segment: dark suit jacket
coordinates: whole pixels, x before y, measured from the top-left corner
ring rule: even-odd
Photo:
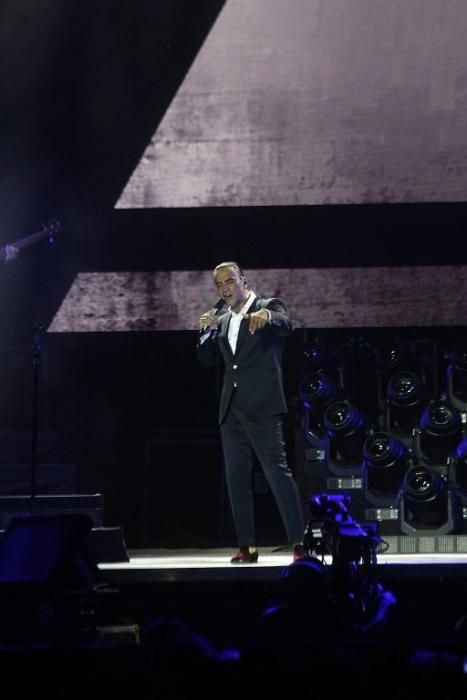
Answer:
[[[235,355],[233,355],[228,340],[228,329],[232,313],[228,312],[220,318],[217,333],[212,333],[210,338],[197,346],[198,358],[202,366],[208,367],[223,363],[223,376],[219,409],[219,425],[225,417],[236,383],[236,402],[248,416],[281,414],[287,412],[287,407],[283,389],[282,364],[284,337],[293,333],[293,324],[287,316],[286,307],[280,299],[275,298],[263,299],[256,296],[248,312],[248,314],[265,308],[271,312],[271,322],[253,334],[248,333],[248,320],[243,318],[240,327]]]

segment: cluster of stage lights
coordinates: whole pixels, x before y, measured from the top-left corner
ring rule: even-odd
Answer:
[[[300,395],[306,414],[305,436],[313,445],[322,444],[329,468],[339,474],[360,472],[366,500],[376,507],[398,507],[402,531],[409,533],[428,529],[440,533],[456,531],[462,518],[462,503],[467,504],[467,438],[465,434],[467,410],[467,340],[459,340],[447,357],[445,391],[437,398],[432,397],[422,372],[418,371],[415,360],[402,344],[382,347],[379,358],[377,387],[379,404],[378,418],[371,419],[357,408],[347,397],[337,368],[332,369],[332,363],[320,366],[320,352],[309,353],[311,372],[306,374],[300,385]]]

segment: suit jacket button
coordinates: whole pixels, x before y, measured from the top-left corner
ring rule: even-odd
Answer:
[[[233,368],[235,371],[238,367],[239,366],[235,364],[234,366],[233,364]]]

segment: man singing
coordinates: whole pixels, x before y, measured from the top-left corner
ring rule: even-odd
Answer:
[[[213,308],[199,318],[200,333],[197,346],[198,359],[203,367],[211,367],[221,362],[223,366],[223,379],[220,399],[219,420],[224,456],[227,487],[239,548],[230,561],[235,564],[254,563],[258,560],[255,534],[252,484],[253,452],[257,456],[277,504],[289,543],[294,547],[294,560],[303,558],[302,542],[304,531],[304,524],[298,489],[287,463],[284,443],[283,418],[287,410],[282,377],[282,363],[284,339],[293,332],[293,325],[288,317],[284,303],[276,298],[263,299],[247,288],[247,279],[237,262],[222,262],[215,269],[213,275],[218,295],[229,311],[219,316]]]

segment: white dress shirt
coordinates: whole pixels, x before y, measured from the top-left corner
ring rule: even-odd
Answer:
[[[239,312],[234,312],[229,306],[229,310],[231,313],[231,317],[228,330],[228,340],[233,354],[235,354],[239,331],[241,322],[244,314],[246,314],[251,306],[256,295],[253,291],[250,291],[249,295]]]

